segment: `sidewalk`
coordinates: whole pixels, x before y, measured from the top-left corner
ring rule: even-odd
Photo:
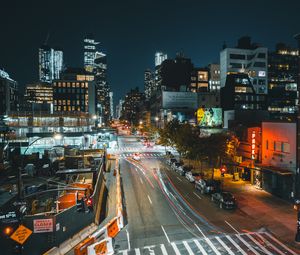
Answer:
[[[248,182],[242,180],[236,181],[231,180],[233,175],[225,174],[225,177],[221,177],[220,171],[215,171],[215,179],[221,179],[223,188],[226,191],[232,192],[235,196],[237,200],[239,210],[246,214],[258,222],[269,231],[282,241],[300,250],[300,245],[294,241],[296,232],[297,222],[297,211],[293,209],[293,205],[292,204],[273,195],[263,190],[258,189]]]

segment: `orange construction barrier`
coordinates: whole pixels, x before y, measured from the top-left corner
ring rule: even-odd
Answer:
[[[89,237],[87,238],[77,245],[74,250],[74,255],[87,255],[88,253],[87,249],[88,247],[89,246],[95,243],[95,238],[93,237]]]

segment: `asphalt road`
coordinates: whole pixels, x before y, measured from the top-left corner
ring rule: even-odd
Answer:
[[[126,226],[115,239],[115,250],[117,254],[181,254],[228,254],[232,255],[239,254],[269,254],[296,254],[263,229],[263,224],[257,219],[250,218],[237,209],[232,211],[224,211],[210,201],[210,197],[202,195],[195,190],[193,185],[166,166],[162,148],[146,148],[133,137],[130,138],[119,138],[119,146],[120,166],[126,213]],[[142,159],[138,161],[132,159],[132,155],[139,151]]]

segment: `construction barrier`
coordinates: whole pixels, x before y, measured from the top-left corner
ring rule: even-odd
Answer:
[[[94,244],[95,240],[95,238],[93,237],[89,237],[87,238],[77,245],[74,250],[74,255],[87,255],[88,253],[88,247],[92,244]]]
[[[116,162],[115,170],[116,176],[116,212],[117,216],[115,217],[104,226],[100,229],[95,231],[92,235],[76,246],[74,253],[76,255],[107,255],[114,254],[112,244],[112,240],[121,230],[124,226],[123,209],[122,197],[121,188],[121,180],[120,176],[119,161],[117,157]],[[98,243],[97,240],[101,240]]]
[[[105,239],[93,244],[88,247],[88,254],[91,255],[110,255],[114,254],[114,252],[112,244],[112,238],[105,238]]]

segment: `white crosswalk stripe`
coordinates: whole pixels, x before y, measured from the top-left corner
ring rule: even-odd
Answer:
[[[264,254],[265,255],[296,255],[296,253],[274,237],[268,233],[262,232],[257,233],[244,233],[240,234],[224,235],[205,237],[201,239],[186,240],[173,242],[165,244],[152,245],[150,251],[149,246],[141,248],[136,248],[132,250],[123,250],[118,252],[117,254],[134,254],[139,255],[143,254],[162,255],[167,255],[171,254],[180,255],[186,254],[191,255],[199,254],[206,255],[214,254],[215,255],[246,255],[250,253],[258,255]]]

